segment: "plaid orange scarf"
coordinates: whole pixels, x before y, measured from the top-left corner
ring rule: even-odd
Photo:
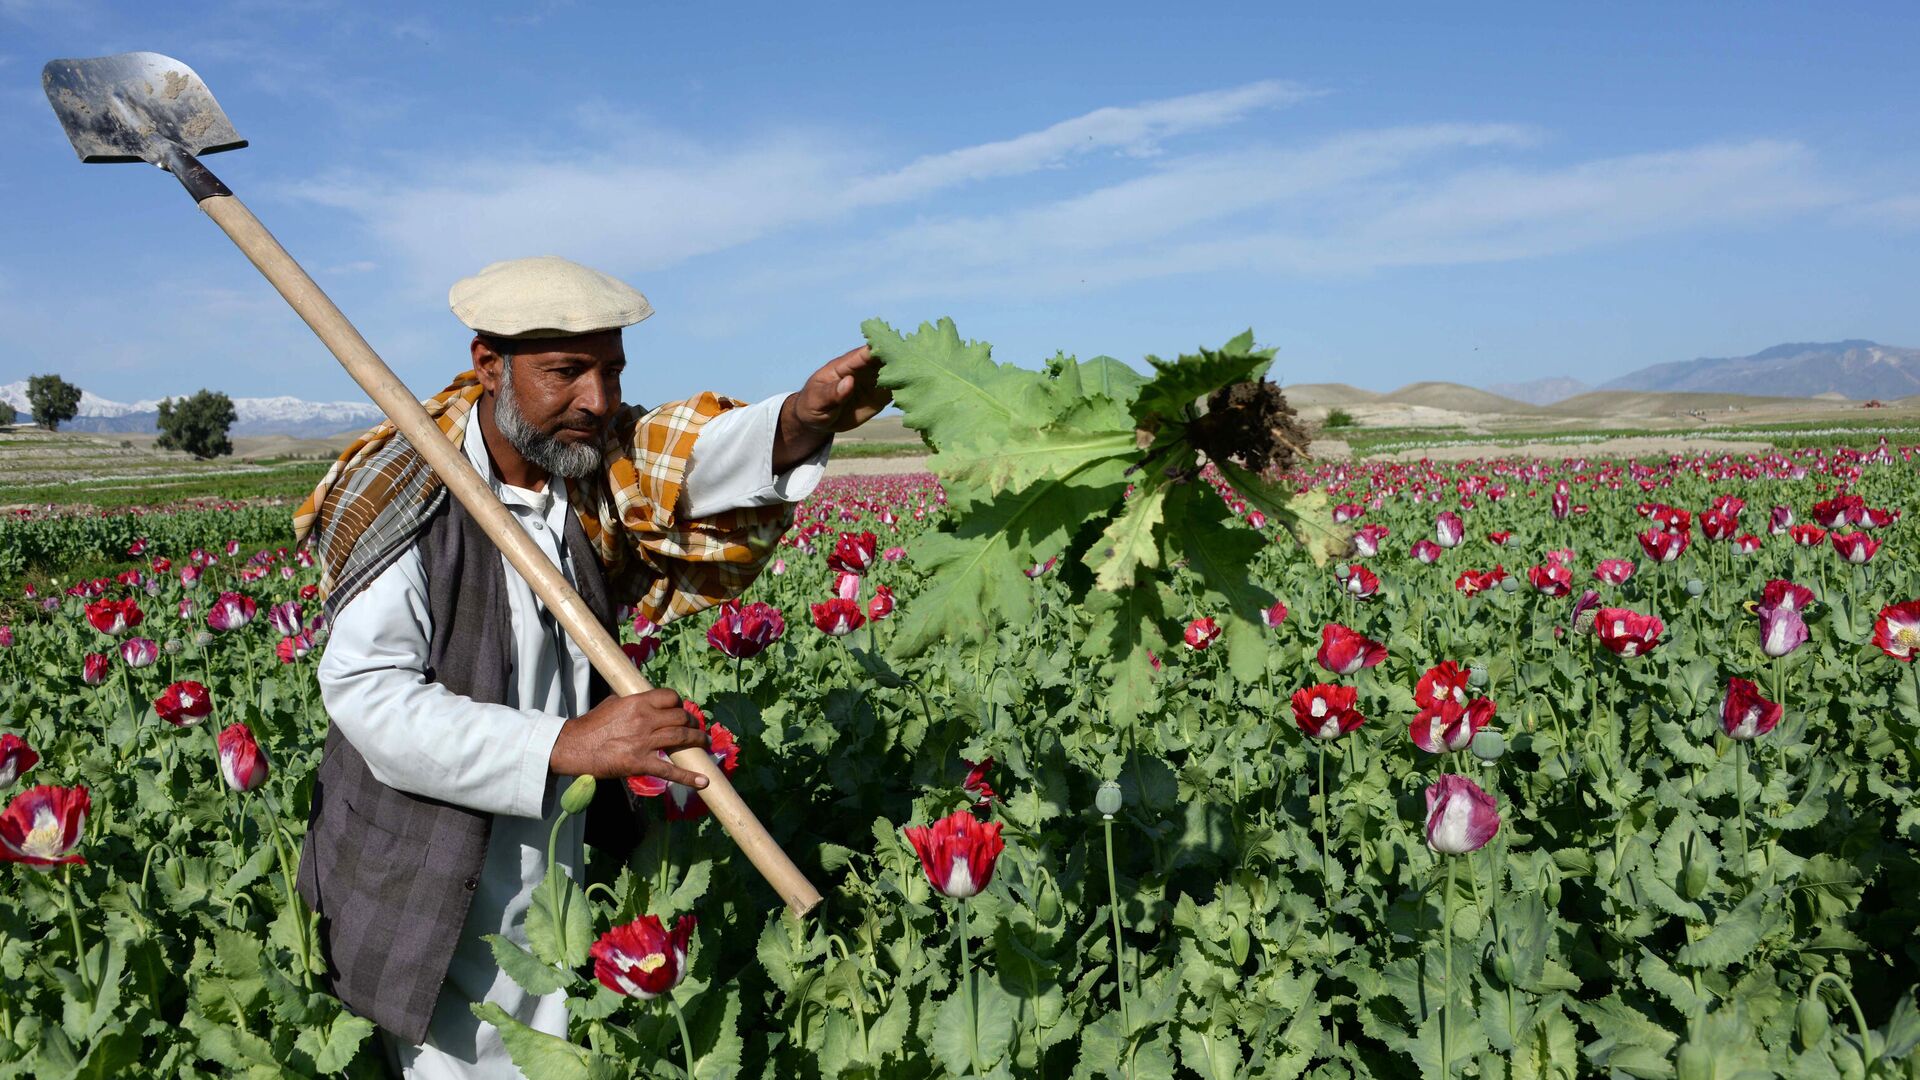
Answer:
[[[698,431],[709,419],[744,403],[706,392],[645,411],[626,405],[613,424],[606,444],[604,470],[590,477],[567,481],[568,498],[605,570],[613,599],[662,624],[741,594],[761,571],[793,517],[790,505],[741,509],[698,520],[678,520],[676,507]],[[311,540],[322,567],[321,591],[330,610],[338,610],[405,550],[449,494],[390,421],[381,423],[348,446],[293,515],[296,540]],[[482,389],[474,372],[466,371],[423,405],[449,440],[459,448]]]

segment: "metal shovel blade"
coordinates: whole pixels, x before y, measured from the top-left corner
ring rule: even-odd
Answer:
[[[154,52],[133,52],[88,59],[58,59],[44,65],[42,87],[83,163],[144,161],[170,169],[181,153],[197,156],[246,146],[200,77],[183,62]]]

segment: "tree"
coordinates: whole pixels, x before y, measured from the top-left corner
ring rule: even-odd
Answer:
[[[10,426],[17,422],[17,413],[14,407],[9,403],[0,400],[0,426]]]
[[[171,398],[164,399],[159,405],[158,426],[161,433],[156,445],[163,449],[182,450],[202,459],[231,454],[232,446],[228,439],[228,432],[236,417],[234,406],[226,394],[203,389],[177,403]]]
[[[77,416],[82,394],[80,389],[54,374],[32,376],[29,381],[27,395],[34,422],[49,431],[57,431],[59,424]]]

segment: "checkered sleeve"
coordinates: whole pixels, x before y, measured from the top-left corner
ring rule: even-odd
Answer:
[[[675,513],[699,431],[711,418],[745,403],[710,393],[643,411],[631,406],[617,427],[604,472],[596,480],[598,489],[577,501],[587,535],[606,567],[616,600],[661,624],[741,594],[763,569],[792,520],[791,505],[739,509],[699,519],[680,519]]]

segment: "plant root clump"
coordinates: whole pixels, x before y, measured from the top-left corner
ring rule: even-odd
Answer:
[[[1307,457],[1310,437],[1276,383],[1263,379],[1224,386],[1207,397],[1207,412],[1190,423],[1190,440],[1212,460],[1228,460],[1261,474],[1271,469],[1286,470]]]

